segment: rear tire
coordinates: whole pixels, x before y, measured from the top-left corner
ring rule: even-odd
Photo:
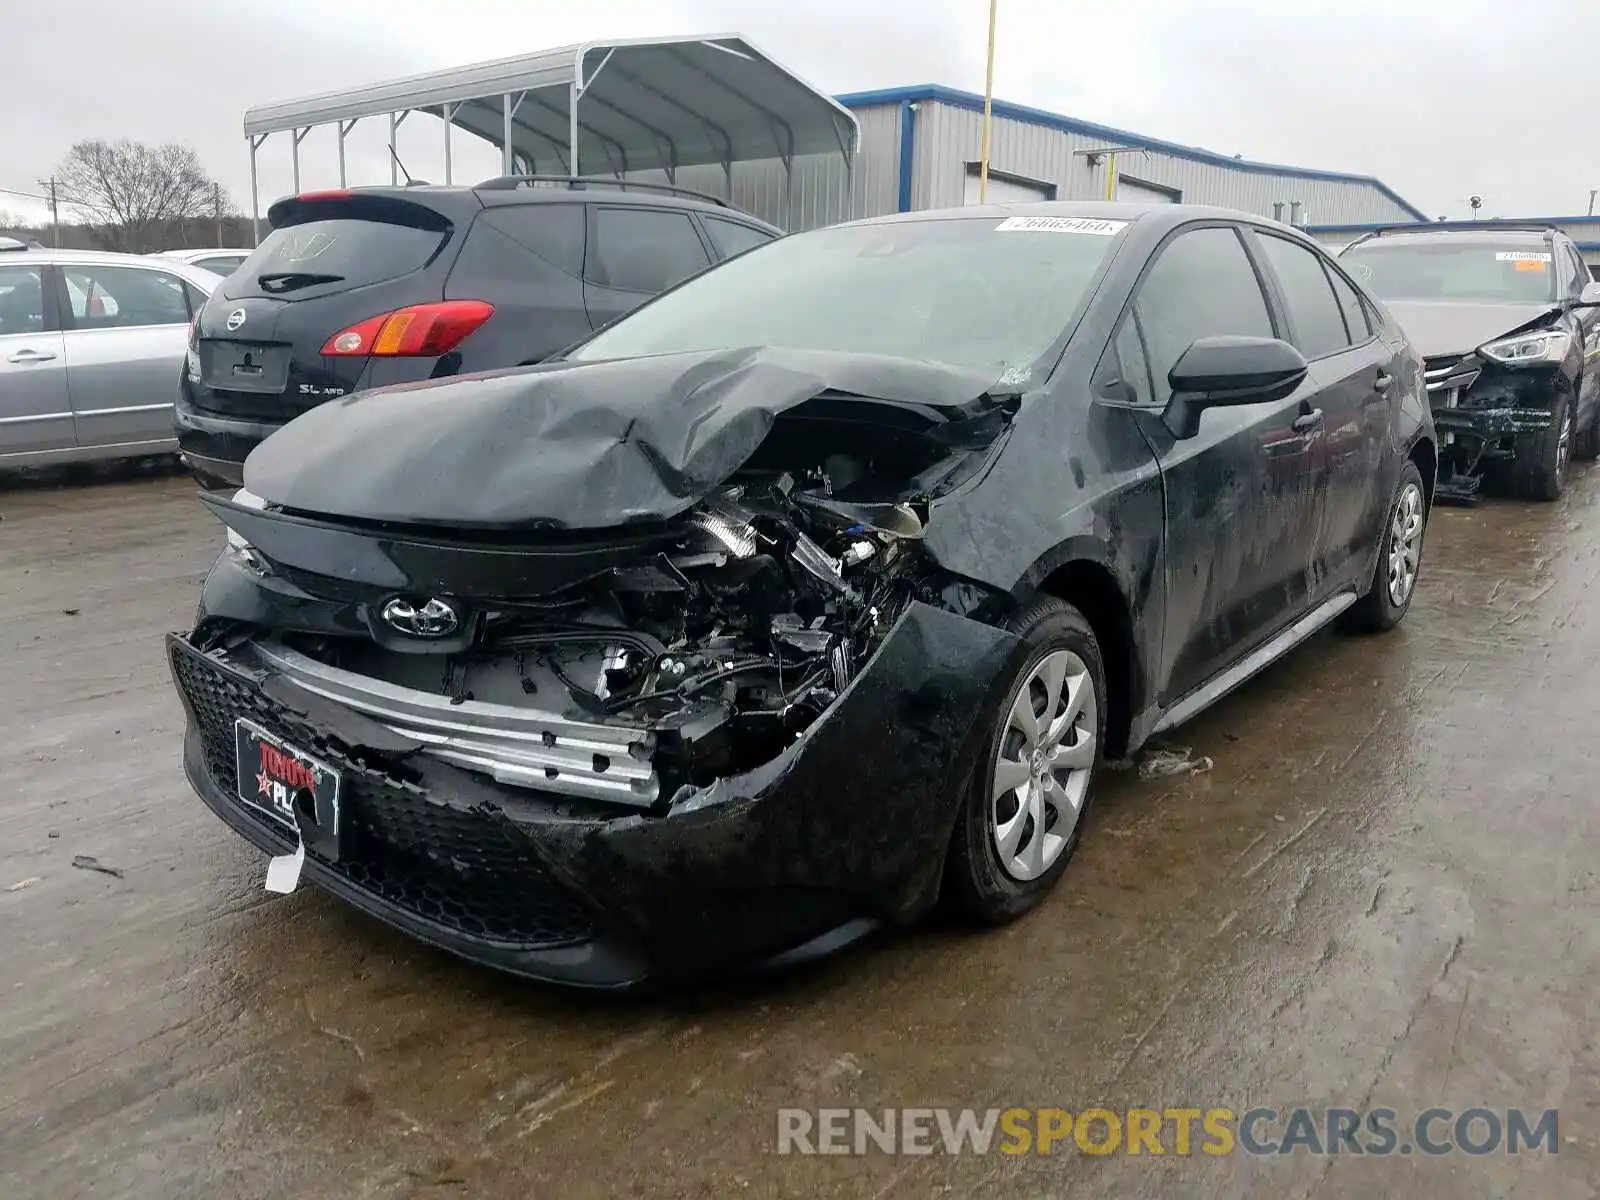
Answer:
[[[991,713],[989,733],[958,813],[945,873],[954,899],[971,915],[992,925],[1011,921],[1036,905],[1060,878],[1078,845],[1103,753],[1106,704],[1105,673],[1100,648],[1086,618],[1067,602],[1048,596],[1039,598],[1011,622],[1008,628],[1022,639],[1026,653]]]
[[[1420,471],[1414,462],[1408,460],[1388,506],[1379,549],[1378,561],[1369,590],[1343,614],[1342,626],[1353,632],[1373,633],[1391,630],[1399,624],[1409,609],[1420,568],[1428,511],[1426,492]]]
[[[1567,396],[1560,396],[1553,407],[1549,427],[1534,433],[1520,435],[1516,440],[1513,474],[1518,492],[1523,498],[1540,501],[1553,501],[1561,497],[1573,439],[1573,422],[1571,405]]]

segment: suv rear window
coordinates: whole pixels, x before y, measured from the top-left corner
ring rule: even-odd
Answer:
[[[397,278],[426,265],[448,236],[448,231],[370,220],[339,218],[304,222],[273,230],[243,264],[228,278],[222,290],[228,298],[324,295]]]

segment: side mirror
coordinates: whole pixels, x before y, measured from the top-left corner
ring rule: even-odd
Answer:
[[[1308,363],[1294,347],[1276,338],[1221,336],[1197,339],[1183,354],[1168,374],[1172,394],[1162,418],[1175,438],[1184,439],[1196,436],[1202,412],[1208,407],[1244,405],[1280,400],[1292,394],[1308,374]]]
[[[1600,307],[1600,281],[1590,281],[1584,285],[1579,298],[1573,307]]]

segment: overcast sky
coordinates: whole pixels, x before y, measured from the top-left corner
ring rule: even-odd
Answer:
[[[995,95],[1144,134],[1259,160],[1375,175],[1431,215],[1466,215],[1469,195],[1484,197],[1484,216],[1582,213],[1600,179],[1600,144],[1592,134],[1600,8],[1543,0],[1343,0],[1339,3],[1152,0],[1091,5],[1050,0],[1001,0]],[[33,191],[75,140],[97,137],[189,142],[243,210],[249,207],[248,160],[239,122],[247,106],[586,39],[676,33],[739,32],[814,84],[836,92],[926,82],[983,90],[986,0],[588,0],[572,7],[515,0],[279,0],[269,5],[222,0],[54,0],[34,6],[0,38],[0,90],[7,130],[0,142],[0,188]],[[416,177],[440,177],[440,124],[418,114],[400,132],[400,156]],[[360,126],[350,142],[352,182],[387,182],[386,123],[375,119]],[[337,182],[332,130],[317,130],[302,144],[303,187]],[[288,139],[280,134],[262,152],[262,205],[290,189]],[[455,145],[460,179],[498,170],[496,153],[462,134]],[[38,212],[28,200],[0,193],[0,210]]]

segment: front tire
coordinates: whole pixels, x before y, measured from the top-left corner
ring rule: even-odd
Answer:
[[[1376,569],[1368,591],[1344,613],[1343,627],[1355,632],[1383,632],[1396,628],[1409,609],[1419,572],[1428,515],[1427,497],[1420,471],[1415,462],[1407,460],[1388,507]]]
[[[1600,458],[1600,399],[1595,404],[1588,423],[1575,437],[1572,453],[1576,460],[1588,462]]]
[[[1553,501],[1561,497],[1573,439],[1573,423],[1572,406],[1567,397],[1561,396],[1556,401],[1548,427],[1535,433],[1518,436],[1515,445],[1513,471],[1519,492],[1524,498],[1541,501]]]
[[[1092,629],[1078,609],[1054,597],[1042,597],[1017,616],[1008,627],[1022,639],[1026,653],[991,714],[989,735],[957,816],[946,877],[960,905],[982,921],[998,924],[1014,919],[1032,908],[1053,888],[1077,847],[1102,755],[1105,729],[1106,693],[1103,657]]]

